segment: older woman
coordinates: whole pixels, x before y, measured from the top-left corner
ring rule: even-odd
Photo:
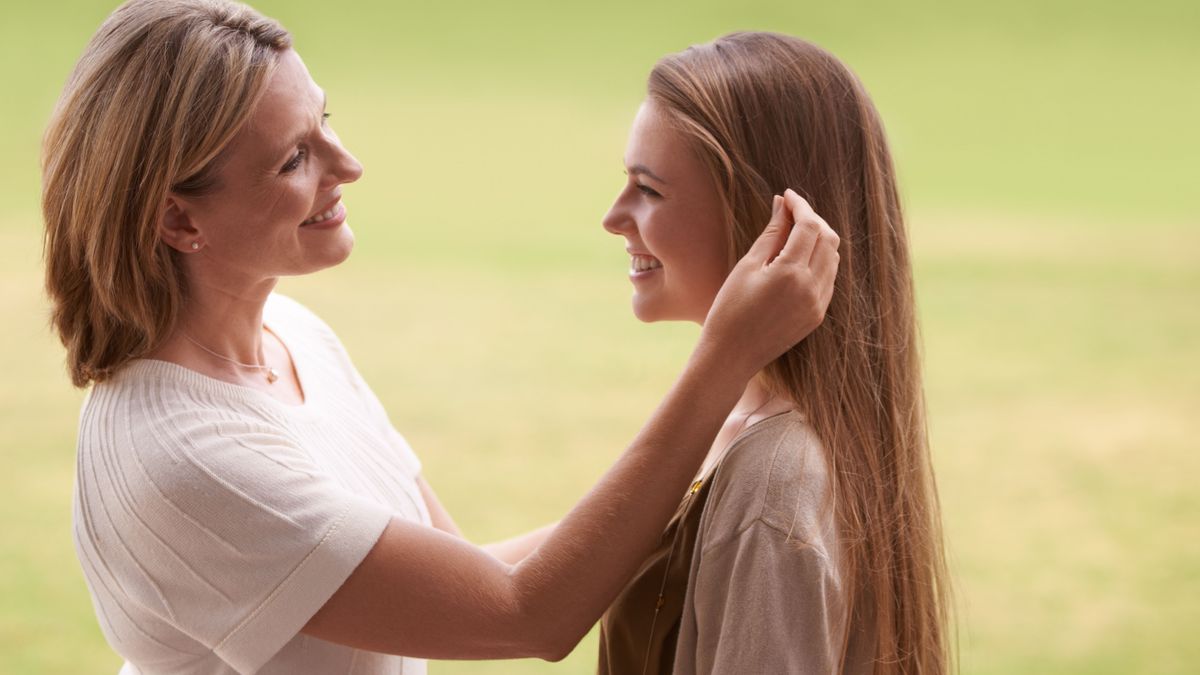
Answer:
[[[127,661],[122,673],[424,673],[423,658],[563,657],[586,632],[652,548],[724,419],[755,372],[819,325],[832,292],[839,240],[798,196],[776,199],[771,223],[719,292],[694,352],[673,388],[617,463],[557,526],[484,550],[463,540],[420,472],[420,465],[328,326],[298,303],[271,293],[279,276],[312,273],[343,261],[354,244],[340,190],[363,171],[329,127],[324,98],[281,26],[243,6],[219,0],[130,0],[102,25],[78,63],[54,114],[45,140],[44,203],[48,289],[74,384],[92,387],[80,419],[75,507],[76,547],[105,637]]]

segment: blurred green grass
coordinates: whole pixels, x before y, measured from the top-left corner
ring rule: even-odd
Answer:
[[[772,29],[804,36],[836,52],[862,76],[889,126],[910,211],[925,347],[931,428],[959,602],[963,672],[1185,673],[1200,656],[1193,632],[1200,619],[1200,545],[1196,409],[1200,406],[1200,207],[1195,160],[1200,154],[1200,8],[1188,2],[853,3],[446,3],[401,9],[384,2],[323,3],[275,0],[257,7],[285,22],[330,102],[334,125],[368,170],[362,182],[345,190],[359,244],[350,261],[337,269],[281,284],[334,325],[401,428],[424,459],[427,475],[470,536],[479,540],[501,537],[560,516],[618,453],[677,373],[696,330],[684,325],[639,325],[629,313],[622,247],[598,223],[619,182],[624,137],[650,66],[660,55],[735,29]],[[97,629],[69,537],[75,421],[81,394],[68,387],[40,288],[37,146],[43,124],[72,63],[111,5],[93,2],[15,4],[0,25],[0,74],[11,99],[0,115],[0,519],[0,673],[115,672],[119,664]],[[433,664],[434,673],[592,673],[594,642],[586,642],[562,663]]]

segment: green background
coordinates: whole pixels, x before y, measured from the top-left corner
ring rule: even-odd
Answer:
[[[925,349],[931,429],[955,588],[963,673],[1185,673],[1200,660],[1200,489],[1200,423],[1200,169],[1200,6],[1193,2],[821,3],[810,2],[398,3],[274,1],[257,5],[289,27],[316,80],[328,91],[333,125],[367,168],[363,180],[344,191],[359,245],[341,267],[280,285],[329,320],[424,462],[427,476],[470,537],[483,542],[530,528],[562,515],[621,450],[677,373],[697,332],[693,325],[641,325],[629,313],[624,247],[598,223],[620,185],[624,136],[656,58],[734,29],[768,29],[800,35],[831,49],[861,75],[888,125],[909,210]],[[73,61],[112,5],[104,2],[19,2],[0,17],[0,73],[7,103],[0,107],[0,665],[2,673],[114,673],[120,662],[101,639],[69,534],[75,421],[82,394],[69,387],[41,288],[37,155],[41,131]],[[565,662],[432,663],[433,673],[592,673],[595,645],[589,638]]]

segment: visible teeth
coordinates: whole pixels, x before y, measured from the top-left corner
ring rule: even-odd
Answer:
[[[631,271],[636,272],[641,272],[662,267],[662,263],[654,257],[642,255],[633,255],[631,261]]]
[[[335,205],[334,207],[303,222],[302,224],[307,225],[322,222],[333,217],[337,211],[337,206]]]

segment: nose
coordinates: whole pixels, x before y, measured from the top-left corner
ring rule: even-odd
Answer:
[[[347,151],[339,142],[337,146],[338,152],[338,161],[335,166],[335,172],[338,176],[338,183],[351,183],[356,181],[361,178],[364,170],[362,164],[348,151]]]
[[[630,216],[628,209],[622,205],[624,192],[621,193],[602,219],[602,225],[606,231],[612,234],[619,235],[626,235],[632,232],[635,228],[633,220]]]
[[[329,189],[337,185],[355,182],[363,175],[363,166],[342,144],[339,138],[330,131],[330,137],[329,167],[326,173],[325,183]]]

